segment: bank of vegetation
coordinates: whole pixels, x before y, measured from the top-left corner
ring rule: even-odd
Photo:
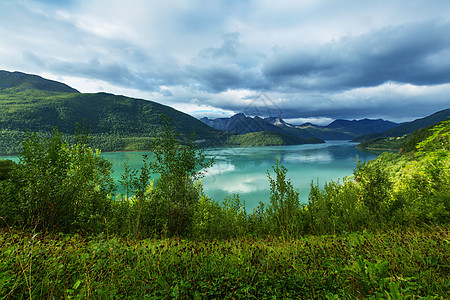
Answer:
[[[276,132],[261,131],[257,132],[253,132],[241,135],[233,134],[228,137],[223,145],[232,146],[276,146],[291,145],[312,144],[317,144],[325,142],[321,139],[313,137],[309,138],[302,138],[295,136]]]
[[[307,206],[299,203],[299,192],[291,183],[286,169],[278,160],[267,173],[271,197],[252,212],[246,212],[245,204],[238,195],[231,195],[219,204],[202,192],[201,178],[205,169],[213,164],[195,144],[193,139],[187,144],[179,146],[174,128],[166,119],[164,132],[151,144],[156,160],[150,162],[146,156],[141,170],[132,170],[126,166],[121,182],[125,190],[124,195],[115,195],[115,185],[111,177],[111,164],[89,145],[88,136],[80,133],[74,143],[69,143],[56,131],[46,138],[31,134],[24,141],[19,164],[4,161],[0,162],[0,197],[1,233],[0,296],[7,298],[74,298],[78,297],[157,298],[303,298],[320,298],[335,299],[372,298],[405,299],[411,297],[448,298],[450,285],[449,244],[450,194],[450,119],[436,124],[414,145],[414,150],[401,153],[384,153],[374,161],[358,163],[353,175],[341,181],[330,181],[322,188],[313,181]],[[152,173],[160,174],[156,181],[149,180]]]

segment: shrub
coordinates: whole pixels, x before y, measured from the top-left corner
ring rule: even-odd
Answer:
[[[164,129],[164,133],[152,143],[151,150],[155,156],[155,161],[149,163],[149,170],[160,175],[156,182],[156,187],[154,194],[156,201],[162,201],[167,203],[167,213],[168,211],[167,226],[168,234],[171,235],[181,236],[188,235],[192,228],[192,224],[195,208],[202,195],[202,190],[201,185],[197,182],[202,178],[205,169],[213,165],[215,158],[207,159],[202,149],[195,145],[192,133],[188,144],[182,146],[177,140],[178,134],[176,134],[174,128],[169,119],[163,117]]]
[[[6,160],[0,159],[0,181],[6,180],[10,178],[11,177],[10,174],[17,165],[14,161],[10,160]]]
[[[277,158],[275,165],[272,167],[275,173],[275,178],[272,178],[269,171],[267,171],[270,187],[270,204],[267,208],[267,213],[268,221],[272,229],[273,233],[285,236],[296,234],[298,234],[302,224],[300,224],[300,214],[299,191],[294,189],[290,179],[286,178],[287,169],[281,165],[279,160]]]
[[[18,221],[23,225],[45,230],[76,231],[74,230],[99,231],[103,227],[105,219],[108,215],[111,201],[109,195],[114,191],[115,186],[111,177],[111,163],[100,157],[100,152],[92,150],[87,144],[87,140],[81,135],[75,144],[71,145],[63,140],[60,133],[54,128],[52,135],[47,137],[40,137],[35,134],[29,134],[23,142],[23,150],[19,155],[19,164],[12,173],[11,182],[14,186],[14,190],[9,190],[9,201],[15,201],[6,205],[12,205],[17,216],[8,215],[6,219],[10,222]]]

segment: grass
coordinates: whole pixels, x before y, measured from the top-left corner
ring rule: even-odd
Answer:
[[[252,238],[200,241],[193,240],[163,239],[134,240],[105,235],[85,237],[79,235],[47,234],[1,229],[0,234],[0,299],[30,298],[35,299],[67,298],[124,299],[128,298],[149,299],[167,299],[171,298],[190,299],[257,299],[290,298],[349,299],[360,298],[407,299],[411,298],[444,299],[450,298],[450,246],[449,227],[430,227],[426,228],[402,228],[377,232],[348,233],[337,235],[311,236],[293,240],[276,238],[258,239]]]

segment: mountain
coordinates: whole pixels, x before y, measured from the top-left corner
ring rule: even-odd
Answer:
[[[255,132],[260,132],[265,131],[270,132],[281,133],[293,136],[304,139],[313,138],[314,136],[306,131],[297,129],[294,127],[285,126],[282,124],[277,124],[275,121],[276,118],[269,118],[263,119],[257,116],[252,118],[248,117],[241,113],[240,113],[228,118],[224,118],[212,119],[206,118],[199,119],[206,124],[216,129],[235,133],[240,134],[245,134]],[[280,119],[282,123],[285,121]]]
[[[291,132],[295,132],[295,130],[302,130],[303,135],[309,134],[316,137],[327,140],[347,140],[355,138],[357,136],[368,133],[379,132],[392,128],[399,124],[396,123],[380,119],[376,120],[367,119],[359,120],[353,120],[351,121],[338,119],[326,126],[319,126],[309,123],[305,123],[301,125],[294,125],[287,123],[280,118],[266,118],[266,120],[272,124]]]
[[[378,132],[382,132],[393,128],[399,125],[399,124],[393,122],[380,119],[372,120],[374,119],[351,120],[353,121],[347,120],[338,119],[326,126],[326,128],[335,130],[341,132],[347,132],[353,135],[359,136],[361,135],[373,133]]]
[[[105,93],[83,94],[63,84],[45,79],[38,76],[14,72],[8,72],[2,71],[0,83],[0,154],[14,154],[20,151],[21,140],[25,137],[27,131],[47,134],[55,127],[70,140],[74,135],[77,123],[85,124],[90,131],[93,146],[104,151],[137,150],[147,150],[151,139],[163,132],[163,125],[161,114],[171,119],[173,125],[181,140],[187,140],[191,132],[195,132],[195,139],[205,145],[221,145],[230,135],[210,127],[193,117],[167,106],[150,101]]]
[[[272,124],[257,116],[253,118],[248,117],[241,113],[235,115],[230,118],[226,118],[210,119],[205,117],[199,120],[216,129],[225,131],[232,132],[239,134],[244,134],[254,132],[266,131],[273,132],[277,132],[281,133],[283,130]]]
[[[0,90],[5,90],[10,89],[9,92],[14,91],[38,90],[47,91],[57,92],[72,93],[79,93],[77,90],[72,88],[65,84],[59,82],[46,79],[36,75],[32,75],[19,72],[11,72],[0,70]]]
[[[281,118],[277,117],[270,117],[264,119],[276,126],[283,129],[284,132],[290,134],[304,138],[315,137],[325,140],[348,140],[353,138],[353,136],[347,133],[343,133],[321,126],[314,125],[310,123],[305,123],[301,125],[293,125],[286,122]]]
[[[326,140],[350,140],[356,136],[351,133],[347,132],[342,132],[337,129],[332,129],[328,128],[325,126],[320,126],[309,123],[307,123],[300,125],[296,125],[296,128],[299,129],[303,130],[312,135],[320,138]]]
[[[361,143],[356,146],[357,148],[373,150],[387,150],[398,151],[404,153],[410,153],[416,151],[416,147],[419,142],[423,141],[427,138],[433,134],[433,128],[438,126],[442,124],[445,120],[436,123],[419,129],[410,134],[406,134],[399,137],[379,137],[365,141]]]
[[[308,140],[294,139],[282,135],[282,130],[258,117],[248,118],[243,115],[235,116],[227,129],[231,129],[241,133],[257,131],[276,131],[278,135],[264,134],[252,135],[235,139],[235,133],[218,130],[191,116],[156,102],[105,93],[80,93],[76,90],[64,84],[37,76],[16,72],[0,71],[0,155],[7,154],[17,154],[21,149],[21,140],[27,136],[27,132],[42,135],[48,135],[55,126],[68,141],[74,141],[77,128],[76,123],[89,129],[91,140],[91,145],[104,151],[143,150],[148,150],[151,140],[162,133],[164,128],[162,116],[169,118],[181,142],[187,141],[191,132],[195,133],[196,143],[205,146],[243,145],[292,144],[317,143],[314,139]]]
[[[363,135],[358,137],[353,140],[355,142],[362,142],[367,141],[371,139],[377,138],[400,137],[407,134],[410,134],[417,130],[434,124],[446,119],[450,117],[450,109],[445,109],[423,118],[417,119],[411,122],[404,123],[400,125],[380,133],[375,133]]]
[[[314,137],[325,140],[350,140],[363,134],[385,131],[398,125],[397,123],[381,120],[383,119],[373,120],[367,119],[350,121],[346,120],[337,120],[326,126],[319,126],[308,123],[300,125],[293,125],[286,122],[281,117],[270,117],[263,119],[257,116],[253,118],[245,116],[241,113],[235,115],[230,118],[223,118],[213,119],[203,118],[199,120],[216,129],[242,134],[253,132],[265,131],[282,133],[305,139]]]

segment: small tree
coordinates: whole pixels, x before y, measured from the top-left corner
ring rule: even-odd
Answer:
[[[272,167],[277,178],[271,178],[269,171],[267,173],[270,185],[270,204],[268,207],[268,216],[272,226],[274,227],[275,231],[285,236],[291,235],[296,231],[298,232],[300,229],[298,224],[300,211],[299,192],[294,189],[290,179],[286,178],[287,169],[283,166],[277,158],[275,165]]]
[[[14,161],[10,160],[6,160],[0,159],[0,181],[6,180],[10,178],[10,174],[14,169],[17,165]]]
[[[168,222],[167,227],[169,235],[186,235],[190,229],[193,217],[194,209],[199,200],[202,186],[196,183],[203,177],[205,169],[211,167],[214,163],[214,158],[207,159],[202,148],[200,148],[195,144],[192,133],[187,144],[182,146],[177,140],[178,136],[170,120],[162,115],[164,126],[164,132],[161,136],[154,140],[151,146],[151,150],[155,156],[155,161],[150,163],[150,168],[154,173],[158,173],[159,177],[156,181],[156,191],[157,197],[161,197],[167,202],[168,212]]]
[[[357,160],[357,166],[354,171],[355,181],[360,185],[360,198],[370,213],[374,217],[373,224],[379,226],[380,222],[384,220],[387,216],[388,210],[388,205],[390,202],[391,192],[393,184],[390,179],[388,172],[375,162],[363,163]]]
[[[116,188],[110,176],[112,172],[110,162],[100,156],[100,152],[92,150],[87,144],[86,136],[78,135],[76,143],[71,145],[63,139],[61,133],[54,129],[51,136],[39,136],[35,133],[29,134],[23,142],[23,150],[19,155],[20,162],[13,174],[17,187],[17,196],[20,201],[18,211],[21,215],[22,222],[26,225],[46,230],[52,230],[73,231],[79,229],[97,230],[102,225],[109,208],[109,200],[108,196]]]

